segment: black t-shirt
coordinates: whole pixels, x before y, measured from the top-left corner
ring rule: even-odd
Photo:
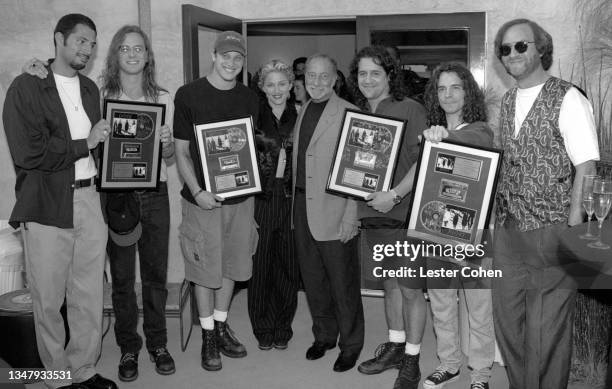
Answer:
[[[175,138],[190,141],[190,155],[192,159],[198,183],[203,189],[207,189],[204,182],[194,130],[194,125],[204,124],[250,116],[255,124],[258,117],[259,106],[257,95],[251,90],[240,83],[230,90],[220,90],[211,85],[207,78],[203,77],[179,88],[176,94],[174,103],[175,107],[173,130]],[[196,205],[196,203],[186,183],[180,194],[187,200]],[[247,197],[240,197],[226,200],[222,204],[234,204],[244,201]]]
[[[302,120],[299,135],[297,160],[296,183],[296,188],[305,189],[305,180],[306,176],[305,165],[306,152],[315,129],[329,100],[325,100],[325,101],[317,103],[312,100],[307,107]]]

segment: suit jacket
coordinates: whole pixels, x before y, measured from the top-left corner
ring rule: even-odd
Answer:
[[[338,236],[342,222],[358,225],[357,212],[357,204],[354,200],[330,194],[325,192],[331,165],[346,108],[357,109],[355,106],[340,98],[334,93],[330,98],[316,126],[306,152],[305,161],[306,202],[308,225],[315,240],[320,241],[339,240]],[[295,189],[297,166],[299,134],[304,114],[310,102],[301,109],[294,132],[294,140],[292,162],[292,185],[293,201],[295,198]]]

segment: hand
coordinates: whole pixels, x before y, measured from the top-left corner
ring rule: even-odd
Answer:
[[[44,67],[48,65],[48,62],[44,62],[36,58],[32,58],[23,65],[22,69],[22,73],[26,73],[37,77],[41,79],[45,79],[47,77],[48,73],[47,69]]]
[[[220,208],[222,205],[223,198],[210,192],[206,191],[198,192],[194,198],[199,207],[205,210],[211,210],[215,208]]]
[[[439,142],[445,138],[449,136],[449,132],[443,126],[435,125],[437,126],[432,126],[428,129],[426,129],[423,133],[423,135],[425,139],[435,143]]]
[[[392,192],[388,191],[389,192],[377,192],[369,194],[366,198],[367,205],[378,211],[382,213],[386,213],[390,211],[395,205],[393,201],[394,196]]]
[[[339,239],[341,243],[346,243],[352,239],[353,237],[357,235],[358,231],[358,226],[354,224],[346,222],[343,221],[340,226],[339,237]]]
[[[101,142],[104,142],[110,133],[110,125],[105,119],[101,119],[100,121],[93,126],[87,139],[87,143],[90,150],[94,148]]]
[[[172,131],[168,125],[163,125],[160,129],[160,139],[163,147],[166,147],[173,143]]]

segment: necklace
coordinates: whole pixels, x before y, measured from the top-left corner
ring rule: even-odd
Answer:
[[[73,101],[69,94],[63,86],[63,84],[61,81],[58,83],[64,94],[68,99],[70,103],[74,106],[74,110],[77,111],[78,111],[78,104]]]

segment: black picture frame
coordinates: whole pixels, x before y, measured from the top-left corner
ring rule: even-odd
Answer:
[[[406,121],[387,116],[362,112],[357,110],[347,109],[345,112],[341,130],[339,134],[326,188],[327,192],[364,200],[369,194],[380,191],[388,191],[391,186],[406,126]]]
[[[434,243],[460,245],[470,244],[475,246],[483,242],[484,231],[488,228],[502,162],[503,150],[476,146],[454,141],[444,141],[436,143],[425,140],[421,143],[412,193],[409,216],[407,222],[407,236]]]
[[[257,194],[262,192],[262,187],[255,146],[255,140],[252,117],[248,116],[240,118],[211,123],[194,125],[195,137],[201,165],[204,183],[207,191],[226,199]]]
[[[103,107],[103,117],[108,121],[112,131],[103,143],[100,156],[99,177],[97,185],[99,191],[117,191],[157,189],[159,185],[161,162],[161,152],[160,129],[165,121],[165,105],[161,104],[105,99]]]

